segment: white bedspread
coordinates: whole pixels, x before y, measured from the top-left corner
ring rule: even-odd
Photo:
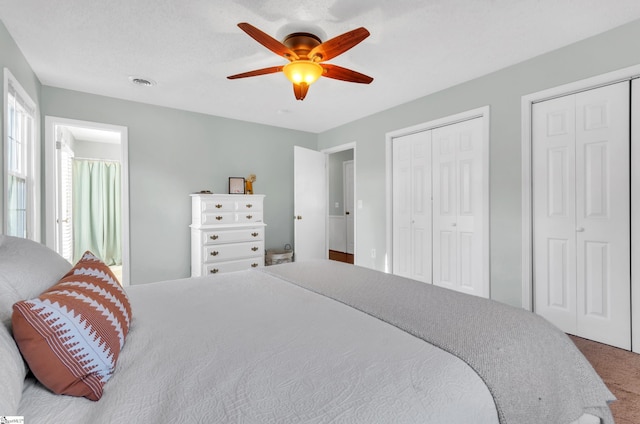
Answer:
[[[498,423],[493,398],[476,373],[459,359],[390,325],[349,307],[261,272],[246,271],[237,273],[136,286],[128,288],[134,316],[133,324],[112,379],[106,384],[103,398],[96,403],[85,399],[53,395],[33,381],[26,385],[19,411],[27,423],[300,423]]]

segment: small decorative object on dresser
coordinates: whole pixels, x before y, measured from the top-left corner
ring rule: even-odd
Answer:
[[[239,270],[264,266],[264,230],[266,225],[263,221],[263,195],[191,194],[192,202],[191,247],[191,276],[198,276]]]
[[[245,194],[245,179],[242,177],[229,177],[229,194]]]
[[[245,190],[246,194],[253,194],[253,184],[256,180],[256,175],[254,174],[250,174],[247,178],[245,182]]]

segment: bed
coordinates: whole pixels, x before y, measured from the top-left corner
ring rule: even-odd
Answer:
[[[285,264],[239,272],[132,286],[125,288],[132,314],[129,329],[114,370],[99,400],[55,394],[41,384],[28,369],[12,333],[13,303],[39,296],[67,273],[72,266],[41,244],[0,235],[0,399],[0,416],[23,416],[26,423],[140,423],[163,422],[186,423],[518,423],[613,423],[608,403],[615,399],[569,338],[536,315],[506,305],[355,266],[329,261]]]

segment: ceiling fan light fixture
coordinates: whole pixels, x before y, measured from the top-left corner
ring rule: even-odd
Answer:
[[[323,69],[321,65],[311,60],[295,60],[285,65],[282,70],[285,75],[292,83],[296,84],[305,83],[309,85],[316,81],[323,73]]]

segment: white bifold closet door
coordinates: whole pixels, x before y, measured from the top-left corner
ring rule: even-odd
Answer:
[[[484,288],[484,240],[489,234],[483,234],[483,182],[485,178],[482,162],[483,136],[483,119],[476,118],[432,130],[433,219],[433,284],[474,295],[489,297]]]
[[[533,106],[532,133],[534,276],[534,310],[566,332],[626,349],[631,348],[630,277],[630,161],[629,81],[603,87],[538,103]]]
[[[484,212],[483,183],[487,177],[483,165],[483,118],[474,118],[468,120],[395,138],[393,144],[393,273],[402,276],[479,296],[490,297],[485,283],[485,255]]]
[[[432,283],[431,220],[431,131],[423,131],[394,139],[393,144],[393,253],[393,270],[394,274],[428,283]]]

